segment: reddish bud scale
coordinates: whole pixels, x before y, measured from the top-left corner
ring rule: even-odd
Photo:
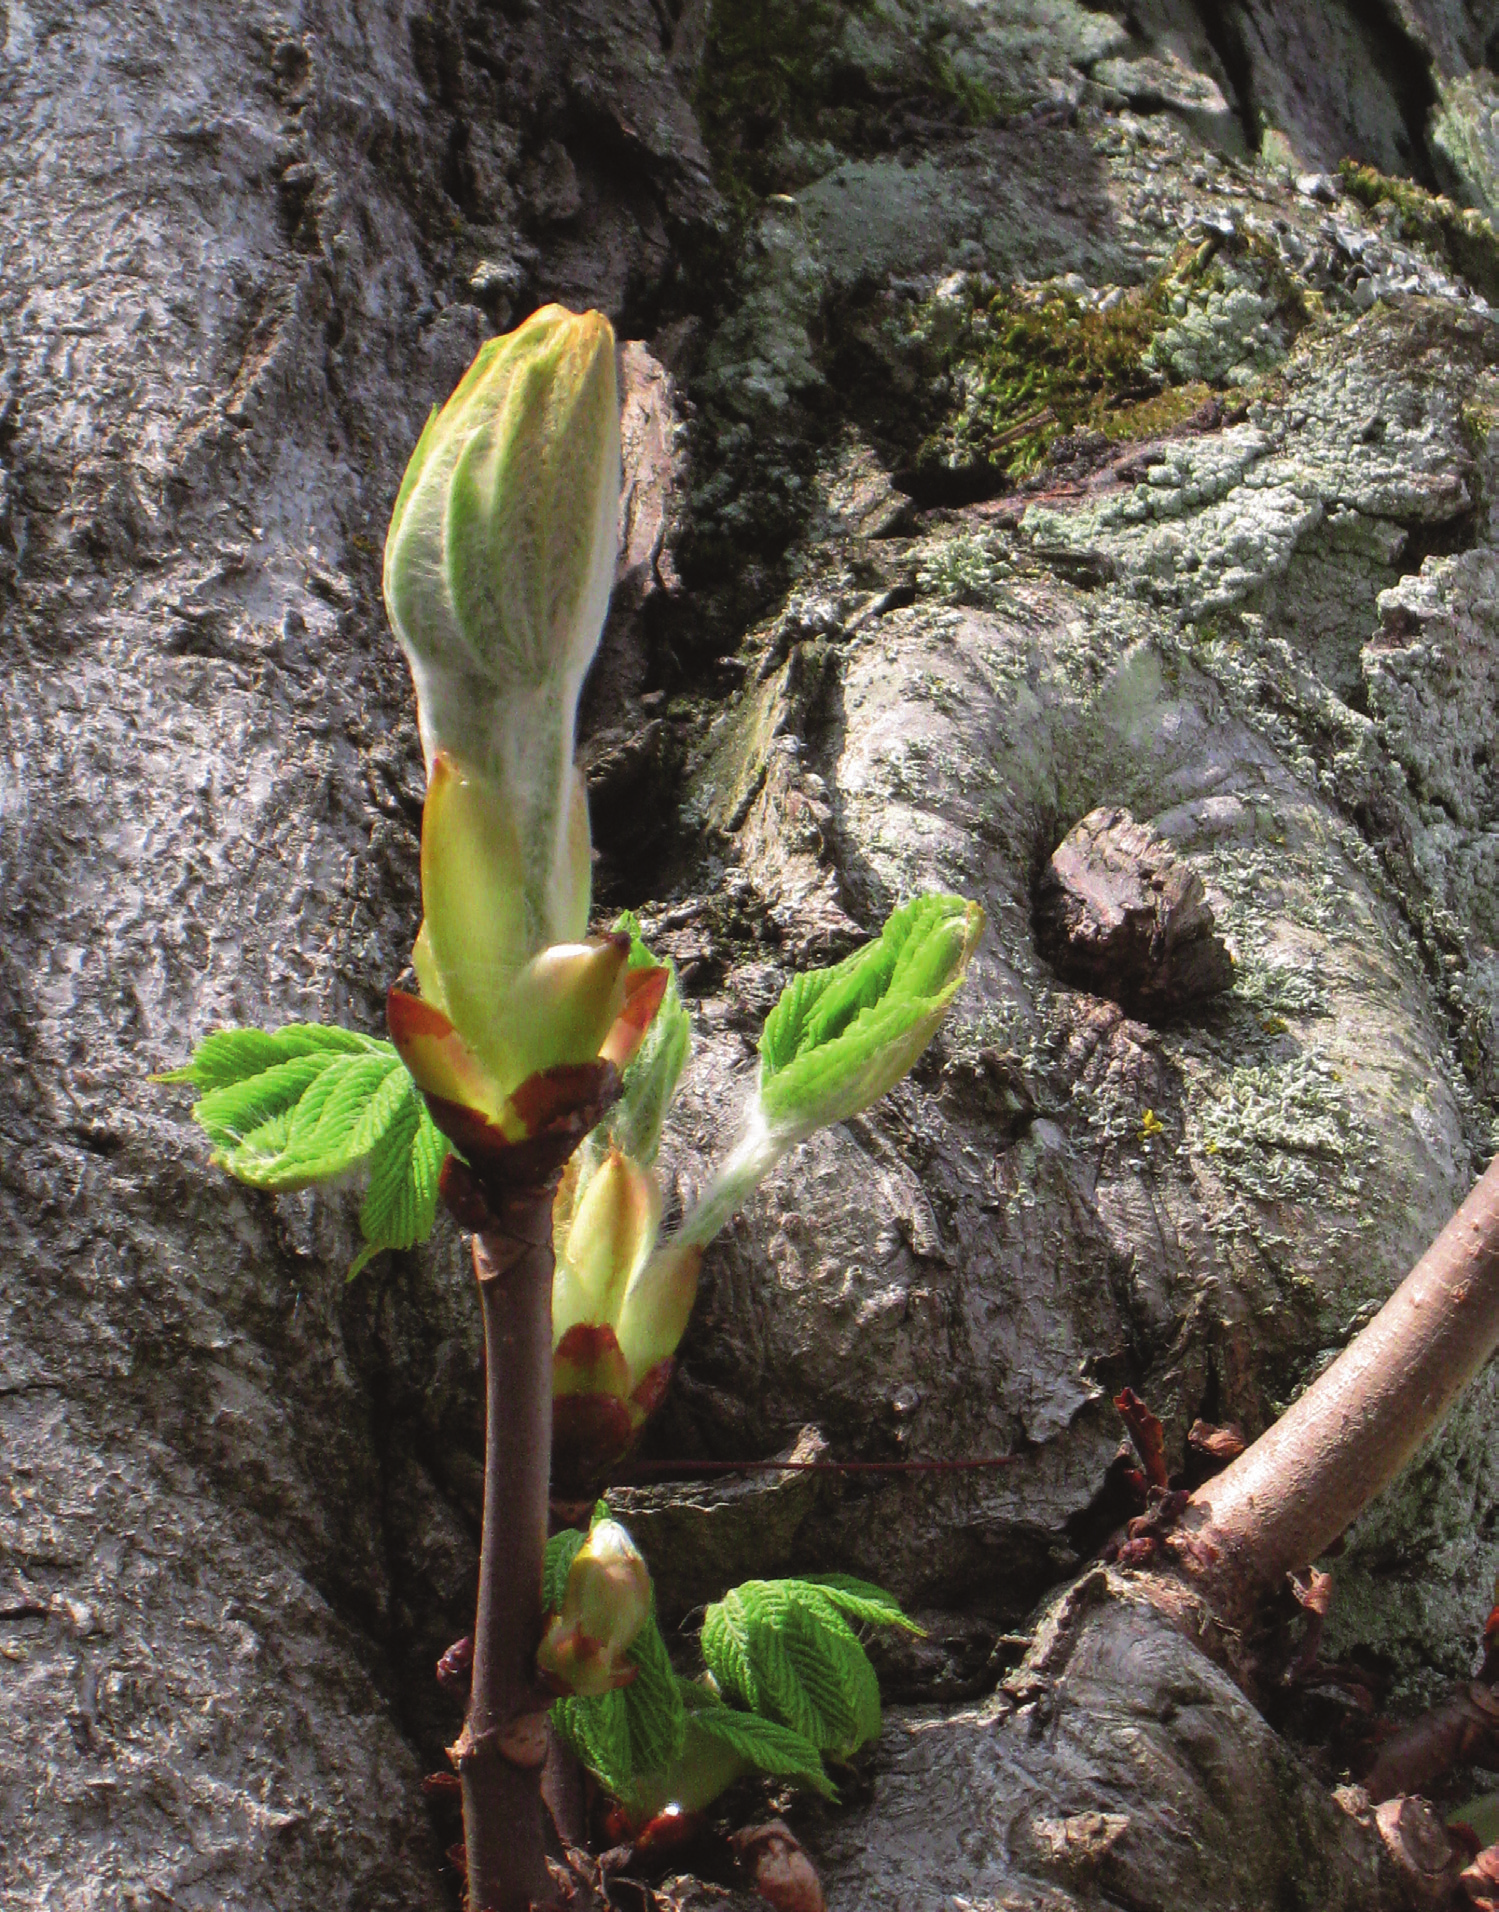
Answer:
[[[444,1689],[462,1694],[466,1692],[472,1669],[473,1657],[473,1642],[471,1637],[465,1636],[447,1649],[437,1662],[436,1679]]]
[[[553,1487],[559,1497],[582,1496],[590,1487],[603,1481],[631,1450],[645,1424],[665,1396],[675,1364],[669,1359],[652,1368],[628,1397],[609,1391],[556,1392],[553,1403]],[[573,1333],[612,1335],[612,1331],[583,1328],[571,1330],[557,1351],[560,1356]]]
[[[669,1805],[646,1823],[633,1840],[636,1857],[653,1860],[679,1850],[695,1841],[705,1831],[706,1821],[702,1813],[685,1810],[678,1805]]]

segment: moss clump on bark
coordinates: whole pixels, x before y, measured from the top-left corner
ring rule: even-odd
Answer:
[[[1035,471],[1059,439],[1084,431],[1113,440],[1141,439],[1171,431],[1198,410],[1214,389],[1243,387],[1283,357],[1290,340],[1315,315],[1304,291],[1254,243],[1240,241],[1230,249],[1213,237],[1182,245],[1150,284],[1095,297],[1066,284],[994,288],[984,281],[949,282],[915,309],[909,333],[947,409],[917,447],[911,466],[923,490],[977,495]]]
[[[848,16],[869,12],[871,0],[714,0],[694,102],[718,184],[742,214],[756,198],[801,182],[787,176],[787,141],[832,140],[843,146],[855,132],[861,103],[867,107],[868,79],[839,52]]]
[[[1025,86],[1003,98],[986,79],[984,63],[965,60],[963,24],[940,10],[920,19],[868,0],[712,0],[694,102],[718,184],[742,215],[759,196],[797,190],[841,157],[892,149],[905,112],[915,105],[922,119],[970,127],[989,125],[1031,102]]]
[[[939,473],[1020,477],[1035,468],[1057,437],[1080,426],[1099,428],[1122,408],[1158,395],[1165,381],[1143,365],[1144,354],[1164,323],[1157,288],[1125,293],[1111,309],[1089,305],[1070,290],[1052,286],[1038,293],[1016,288],[989,289],[981,285],[953,295],[944,287],[917,310],[913,333],[944,365],[953,407],[919,447],[914,462],[919,477],[934,480]]]

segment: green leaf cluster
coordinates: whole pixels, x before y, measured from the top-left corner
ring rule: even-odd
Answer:
[[[919,897],[891,914],[878,938],[833,967],[794,976],[768,1017],[761,1036],[760,1104],[771,1130],[798,1137],[857,1113],[883,1094],[907,1072],[935,1032],[959,985],[985,920],[980,907],[955,896],[934,894]]]
[[[679,1678],[679,1688],[687,1713],[688,1737],[683,1764],[689,1766],[676,1790],[695,1786],[701,1792],[702,1770],[692,1771],[690,1762],[709,1773],[726,1772],[725,1784],[751,1770],[804,1786],[833,1801],[838,1795],[827,1775],[818,1749],[804,1735],[763,1715],[728,1704],[707,1685]]]
[[[218,1031],[200,1043],[187,1067],[161,1077],[164,1082],[188,1082],[201,1092],[192,1113],[214,1145],[214,1161],[243,1183],[285,1192],[366,1169],[369,1186],[359,1216],[365,1245],[349,1271],[352,1279],[378,1251],[411,1247],[431,1233],[447,1143],[432,1122],[419,1092],[391,1043],[341,1028],[302,1024],[273,1031],[241,1028]]]
[[[637,1675],[630,1684],[596,1698],[564,1698],[553,1704],[552,1720],[564,1742],[641,1823],[670,1800],[690,1809],[701,1807],[747,1771],[774,1775],[836,1799],[822,1754],[843,1759],[878,1733],[881,1718],[877,1679],[854,1629],[858,1624],[893,1625],[917,1631],[895,1601],[879,1588],[850,1576],[826,1575],[793,1580],[746,1582],[708,1609],[700,1641],[709,1678],[696,1683],[674,1673],[654,1615],[628,1652]],[[550,1609],[560,1604],[569,1566],[585,1537],[571,1530],[548,1541],[545,1596]]]
[[[842,1575],[817,1579],[746,1582],[707,1609],[702,1630],[703,1657],[725,1697],[798,1733],[819,1751],[845,1758],[880,1732],[880,1704],[877,1677],[850,1621],[912,1626],[893,1600],[878,1588]]]

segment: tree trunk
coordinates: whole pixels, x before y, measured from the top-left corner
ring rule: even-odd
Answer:
[[[1120,1517],[1106,1486],[1120,1431],[1106,1397],[1128,1382],[1163,1420],[1171,1465],[1196,1415],[1253,1427],[1395,1287],[1480,1166],[1499,1101],[1492,738],[1499,732],[1499,353],[1484,229],[1398,185],[1372,210],[1338,180],[1344,153],[1494,209],[1492,53],[1473,5],[1225,2],[1211,41],[1188,6],[1011,5],[793,5],[331,0],[0,0],[0,1231],[0,1657],[0,1902],[26,1912],[93,1894],[305,1912],[443,1912],[455,1828],[420,1795],[458,1725],[431,1665],[470,1623],[480,1524],[480,1313],[453,1229],[347,1283],[358,1198],[331,1190],[278,1199],[229,1186],[175,1093],[149,1084],[214,1027],[321,1020],[375,1032],[416,933],[422,769],[409,683],[383,619],[379,552],[405,460],[483,340],[549,299],[607,310],[622,337],[629,481],[621,582],[583,722],[600,918],[636,903],[689,994],[698,1046],[663,1161],[687,1185],[731,1137],[760,1016],[788,971],[836,955],[917,887],[975,895],[994,926],[931,1066],[856,1124],[809,1143],[715,1248],[651,1456],[770,1457],[797,1439],[846,1459],[1018,1457],[995,1472],[668,1485],[620,1496],[671,1623],[736,1579],[804,1568],[881,1580],[926,1618],[928,1637],[881,1662],[891,1721],[869,1802],[826,1817],[819,1856],[833,1912],[885,1895],[912,1912],[974,1901],[1356,1907],[1378,1902],[1366,1837],[1245,1703],[1120,1588],[1052,1633],[1070,1645],[996,1690],[1017,1633]],[[1238,976],[1211,1004],[1062,986],[1035,942],[1032,886],[1051,851],[1095,807],[1125,809],[1201,884]],[[1499,1465],[1499,1385],[1486,1372],[1421,1463],[1352,1529],[1338,1584],[1382,1620],[1381,1655],[1414,1680],[1481,1624],[1493,1568],[1471,1494]],[[505,1662],[483,1667],[475,1745],[525,1717],[539,1581],[527,1561]],[[530,1774],[493,1759],[494,1781],[534,1800]]]

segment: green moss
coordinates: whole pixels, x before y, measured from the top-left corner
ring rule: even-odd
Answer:
[[[923,49],[926,68],[937,94],[952,104],[961,120],[969,125],[989,125],[1002,118],[1004,108],[992,90],[981,81],[962,72],[942,45],[935,30],[930,31]]]
[[[1064,286],[995,288],[982,280],[944,287],[914,310],[910,336],[947,404],[912,460],[917,481],[935,492],[981,490],[994,482],[1023,477],[1040,465],[1057,439],[1083,430],[1131,441],[1172,430],[1199,408],[1215,387],[1238,386],[1276,357],[1313,315],[1303,291],[1245,241],[1226,253],[1215,240],[1182,246],[1150,285],[1121,293],[1108,305],[1091,303]],[[1240,305],[1249,308],[1256,337],[1239,340],[1233,330]]]
[[[1369,210],[1387,204],[1397,211],[1404,236],[1427,247],[1448,268],[1464,277],[1486,299],[1499,301],[1499,234],[1492,223],[1478,212],[1458,206],[1444,196],[1433,195],[1408,180],[1387,177],[1374,168],[1345,160],[1340,168],[1345,189]]]
[[[1186,384],[1169,386],[1155,395],[1123,406],[1104,415],[1099,427],[1108,438],[1119,440],[1138,440],[1167,434],[1179,427],[1203,407],[1214,394],[1207,381],[1195,379]]]
[[[1460,408],[1459,423],[1465,444],[1470,452],[1479,458],[1487,452],[1491,436],[1499,429],[1499,407],[1476,397],[1465,400]]]
[[[1070,291],[1051,287],[1036,295],[1020,288],[978,289],[959,303],[942,291],[917,310],[914,334],[945,365],[954,406],[916,452],[917,474],[933,478],[939,470],[957,475],[982,468],[1017,478],[1034,469],[1056,438],[1085,424],[1102,429],[1103,421],[1124,407],[1157,396],[1165,381],[1143,368],[1143,356],[1163,323],[1163,306],[1156,286],[1126,294],[1109,310],[1086,305]]]

